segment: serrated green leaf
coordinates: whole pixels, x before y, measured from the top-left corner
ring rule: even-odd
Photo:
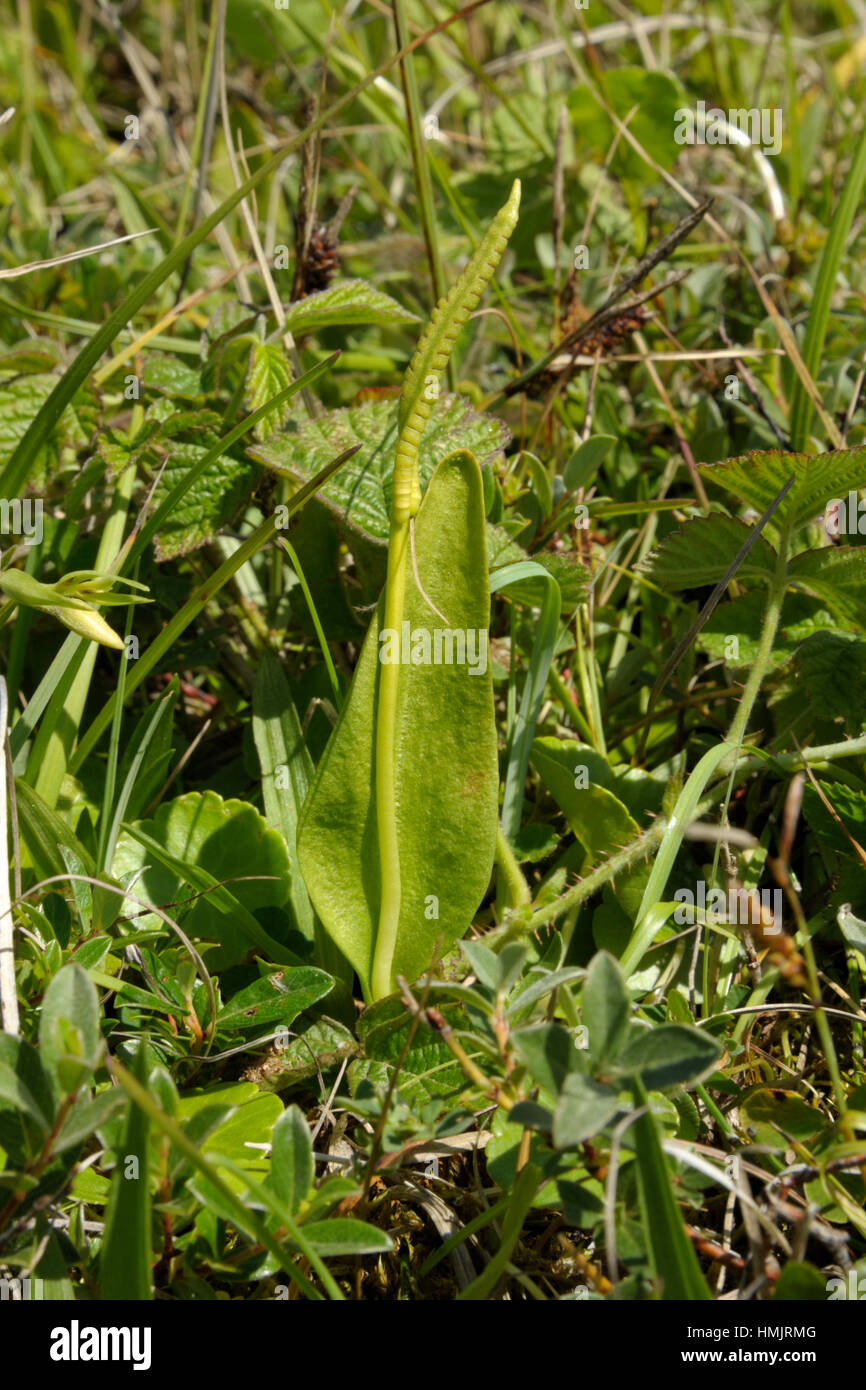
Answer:
[[[418,322],[417,316],[405,308],[390,296],[363,280],[350,279],[337,282],[326,289],[309,295],[290,306],[287,312],[286,328],[296,336],[314,334],[327,327],[366,324],[382,326],[399,323]]]
[[[718,486],[760,513],[764,512],[793,473],[795,482],[773,518],[773,526],[788,524],[793,530],[821,516],[830,499],[847,497],[848,490],[860,487],[866,475],[866,445],[855,448],[816,455],[786,453],[776,450],[757,452],[719,463],[701,465],[700,470],[705,482]]]
[[[58,383],[59,377],[39,372],[17,376],[0,384],[0,467],[4,467],[17,445]],[[31,470],[31,482],[38,482],[48,469],[56,467],[60,451],[65,446],[81,448],[89,442],[96,419],[96,399],[91,390],[84,388],[63,412],[36,458]]]
[[[349,1071],[353,1092],[363,1078],[390,1080],[395,1065],[402,1055],[411,1020],[400,999],[392,997],[382,1000],[366,1009],[358,1019],[357,1032],[364,1056],[351,1063]],[[399,1091],[405,1102],[417,1106],[432,1098],[459,1090],[465,1079],[451,1051],[426,1026],[416,1029],[401,1069],[398,1080]],[[464,1017],[460,1005],[446,1004],[441,1011],[451,1027],[459,1027]],[[476,1055],[471,1042],[468,1048],[470,1056]]]
[[[851,633],[828,630],[813,632],[796,648],[791,663],[795,689],[804,693],[816,716],[829,720],[843,719],[850,733],[859,733],[866,723],[866,640]]]
[[[164,520],[154,541],[157,558],[164,561],[182,556],[212,540],[231,519],[251,494],[258,477],[258,470],[249,463],[225,455],[212,463],[205,473],[194,482],[180,502]],[[183,441],[172,441],[169,456],[154,496],[153,507],[155,511],[192,467],[204,457],[209,446]]]
[[[200,369],[187,362],[163,352],[151,354],[145,362],[142,376],[144,387],[170,397],[191,400],[199,396],[202,392]]]
[[[749,535],[751,528],[736,519],[719,514],[691,519],[664,540],[658,548],[642,563],[641,568],[660,586],[674,590],[716,584],[725,574]],[[775,574],[777,559],[775,551],[764,538],[760,535],[737,570],[737,580],[770,582]]]
[[[716,659],[725,660],[731,667],[748,666],[756,659],[765,619],[766,597],[765,591],[752,591],[722,603],[708,619],[696,639],[697,645]],[[789,659],[802,641],[817,630],[825,628],[830,621],[830,613],[816,605],[815,601],[805,595],[789,592],[785,598],[782,621],[774,641],[769,663],[771,668],[782,664]],[[731,646],[731,637],[737,637],[737,648]]]
[[[246,385],[245,399],[248,410],[253,413],[290,385],[292,378],[292,372],[285,349],[279,341],[265,343],[256,341],[252,345]],[[271,437],[288,419],[291,412],[291,402],[287,400],[281,408],[263,417],[255,427],[256,437],[263,441]]]
[[[791,583],[817,596],[832,611],[848,622],[853,622],[862,628],[866,626],[866,547],[828,547],[802,552],[792,560],[789,569],[789,579]]]
[[[387,541],[393,492],[392,478],[397,439],[397,403],[374,401],[330,412],[249,450],[252,458],[305,481],[336,454],[360,443],[360,449],[319,492],[321,499],[351,528],[378,542]],[[420,442],[419,463],[422,487],[427,484],[437,464],[459,447],[475,454],[481,467],[499,454],[509,439],[508,429],[500,420],[475,413],[459,396],[443,396],[436,402]]]

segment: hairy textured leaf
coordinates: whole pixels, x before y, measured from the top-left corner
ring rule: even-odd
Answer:
[[[787,522],[794,529],[820,516],[830,499],[847,497],[848,490],[860,487],[866,478],[866,446],[818,455],[790,454],[775,450],[754,453],[717,464],[700,466],[705,481],[718,486],[762,514],[778,494],[789,477],[794,474],[795,482],[770,523],[775,527]]]
[[[866,724],[866,640],[850,633],[822,629],[806,638],[795,651],[791,664],[795,690],[804,693],[816,716],[831,720],[842,719],[851,734],[859,733]]]
[[[279,393],[288,387],[292,379],[292,373],[285,349],[280,342],[255,342],[252,347],[246,386],[245,399],[248,410],[254,412]],[[262,440],[266,440],[286,422],[291,411],[291,403],[287,400],[281,408],[263,417],[255,427],[255,435]]]
[[[657,584],[665,588],[680,589],[716,584],[725,574],[739,551],[748,538],[751,528],[734,518],[717,514],[708,517],[692,519],[665,539],[641,566]],[[766,540],[760,535],[737,570],[737,579],[768,582],[773,577],[776,566],[776,553]]]
[[[794,557],[789,568],[790,582],[814,594],[834,612],[846,621],[855,623],[861,628],[866,627],[866,548],[854,547],[827,547],[806,551]]]
[[[403,1054],[411,1019],[399,998],[389,998],[380,1001],[365,1010],[358,1020],[357,1031],[363,1054],[349,1065],[349,1082],[354,1093],[362,1079],[387,1085],[392,1078],[394,1068]],[[416,1029],[399,1074],[398,1083],[399,1094],[407,1104],[418,1106],[434,1097],[455,1092],[461,1087],[462,1073],[451,1051],[429,1028],[421,1027]],[[465,1017],[459,1004],[446,1004],[441,1011],[451,1027],[460,1027]],[[468,1047],[471,1056],[476,1054],[470,1040]]]
[[[350,279],[338,282],[291,305],[288,310],[286,328],[297,336],[312,334],[328,327],[366,324],[385,325],[418,321],[417,316],[402,306],[390,296],[363,280]]]
[[[182,556],[212,540],[231,519],[251,494],[257,481],[258,471],[253,465],[225,455],[210,466],[205,474],[194,482],[178,505],[164,521],[154,541],[157,560],[164,561]],[[183,477],[207,452],[207,446],[181,441],[171,441],[169,457],[154,496],[153,506],[155,510]]]
[[[166,353],[155,353],[147,357],[143,371],[143,383],[146,388],[167,396],[188,400],[193,400],[202,394],[200,368]]]
[[[620,1101],[616,1090],[597,1082],[585,1075],[574,1072],[566,1077],[554,1111],[553,1130],[553,1142],[557,1149],[573,1148],[596,1135],[609,1123],[620,1108]]]
[[[4,466],[58,382],[58,376],[36,372],[0,382],[0,467]],[[63,412],[36,458],[31,470],[30,483],[39,483],[47,469],[55,467],[63,446],[84,447],[90,439],[96,419],[96,397],[86,388],[81,390]]]
[[[511,1044],[518,1058],[526,1068],[533,1081],[553,1099],[557,1096],[570,1073],[578,1068],[579,1054],[573,1038],[567,1029],[558,1023],[543,1023],[514,1031],[511,1036]]]
[[[716,659],[724,659],[729,666],[748,666],[755,660],[762,633],[766,608],[766,593],[761,591],[753,591],[724,602],[713,612],[696,639],[696,644]],[[815,599],[790,591],[785,598],[781,625],[774,641],[770,661],[770,667],[780,665],[789,659],[800,643],[811,634],[826,627],[831,620],[828,611],[817,606]],[[737,637],[737,647],[732,646],[731,637]]]
[[[352,528],[377,541],[387,541],[393,492],[392,476],[397,442],[397,403],[374,401],[330,412],[314,421],[307,421],[250,451],[251,457],[305,481],[337,454],[359,443],[362,447],[320,491],[319,496]],[[507,427],[499,420],[473,412],[459,396],[442,396],[434,406],[420,443],[419,460],[422,487],[427,483],[438,463],[458,448],[473,452],[482,466],[502,451],[509,438]]]

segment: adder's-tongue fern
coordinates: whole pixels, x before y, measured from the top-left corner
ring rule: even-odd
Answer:
[[[435,307],[405,375],[399,405],[398,418],[400,433],[395,457],[392,522],[403,522],[417,513],[421,500],[417,462],[418,448],[423,431],[439,392],[439,380],[446,367],[457,336],[476,307],[487,284],[492,277],[517,222],[520,199],[520,182],[516,179],[508,200],[497,214],[457,283]]]
[[[382,628],[400,632],[403,618],[410,524],[422,504],[417,455],[424,427],[439,393],[439,383],[459,332],[478,303],[494,272],[517,221],[521,186],[516,179],[508,200],[500,209],[457,283],[437,305],[405,375],[398,411],[399,436],[395,459],[387,577]],[[371,975],[374,998],[382,997],[393,989],[392,968],[400,918],[401,890],[395,768],[396,757],[395,732],[400,665],[385,664],[380,670],[375,749],[376,812],[381,876],[381,898]]]

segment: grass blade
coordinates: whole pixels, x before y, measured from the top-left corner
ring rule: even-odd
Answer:
[[[813,380],[817,379],[830,315],[832,295],[855,213],[860,204],[866,180],[866,130],[862,135],[839,203],[832,221],[819,268],[802,355],[806,369]],[[790,443],[792,451],[805,452],[807,447],[813,407],[799,376],[793,386],[790,421]]]
[[[508,839],[513,840],[519,831],[525,782],[531,747],[554,652],[561,612],[561,591],[556,579],[536,561],[524,561],[503,567],[491,577],[491,592],[498,592],[519,581],[534,577],[544,582],[544,593],[527,677],[508,748],[502,815],[502,829]]]
[[[127,698],[170,651],[174,643],[206,605],[247,561],[277,533],[277,517],[271,516],[233,552],[207,581],[200,585],[141,656],[127,679],[125,693]],[[116,693],[110,697],[81,740],[70,766],[72,773],[79,768],[111,721],[117,697]],[[288,501],[287,506],[291,517],[360,446],[353,446],[323,468]]]
[[[655,1277],[662,1282],[661,1298],[665,1301],[705,1301],[710,1299],[709,1289],[701,1273],[695,1252],[687,1236],[674,1196],[669,1172],[652,1112],[646,1108],[633,1125],[641,1208],[651,1266]],[[640,1082],[636,1080],[632,1083],[636,1105],[647,1107],[647,1096]]]
[[[659,847],[637,916],[634,932],[620,962],[626,977],[634,973],[660,924],[653,911],[661,901],[686,829],[693,819],[705,788],[722,761],[733,749],[727,741],[722,741],[701,757],[693,770],[679,796]]]
[[[149,1116],[130,1099],[127,1119],[116,1161],[106,1217],[105,1234],[101,1252],[102,1298],[129,1301],[142,1301],[151,1299],[151,1207],[149,1185]],[[146,1064],[147,1044],[143,1041],[136,1056],[137,1080],[144,1090],[146,1084]]]

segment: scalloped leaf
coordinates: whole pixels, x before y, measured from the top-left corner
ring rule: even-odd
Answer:
[[[251,349],[245,394],[245,404],[251,413],[259,409],[291,384],[293,378],[289,360],[281,342],[255,342]],[[291,401],[286,399],[281,408],[263,417],[254,428],[256,437],[264,441],[286,423],[291,411]]]
[[[756,658],[765,619],[766,595],[756,590],[722,603],[711,615],[696,639],[696,645],[715,659],[723,660],[732,668],[750,665]],[[827,627],[831,620],[828,610],[816,606],[816,600],[804,594],[789,592],[785,598],[781,625],[774,641],[770,661],[771,668],[781,665],[791,657],[799,644],[814,633]],[[733,636],[737,638],[737,648],[732,648],[730,640]]]
[[[347,279],[338,282],[291,305],[287,311],[286,328],[297,336],[313,334],[331,326],[372,325],[383,326],[400,323],[418,322],[418,316],[406,309],[390,296],[363,280]]]
[[[333,411],[313,421],[306,421],[248,452],[253,459],[304,482],[340,452],[360,443],[361,448],[321,489],[318,496],[351,527],[374,541],[387,542],[393,489],[392,478],[397,441],[397,403],[392,401],[370,401]],[[438,462],[460,448],[473,453],[482,467],[500,454],[510,437],[507,427],[499,419],[475,413],[462,397],[451,395],[440,398],[432,411],[420,443],[419,460],[422,487],[426,486]]]
[[[789,568],[789,578],[791,583],[815,595],[844,620],[866,628],[866,547],[827,547],[802,552],[793,559]]]
[[[753,529],[740,520],[718,514],[707,517],[691,519],[666,538],[640,566],[660,586],[671,589],[682,589],[719,583]],[[772,579],[776,566],[776,552],[763,536],[759,536],[737,571],[737,579],[765,581]]]
[[[349,1080],[353,1094],[362,1080],[388,1084],[403,1053],[411,1020],[400,999],[392,997],[380,1001],[366,1009],[357,1020],[357,1032],[364,1054],[349,1065]],[[400,1067],[398,1092],[405,1103],[419,1106],[434,1097],[459,1091],[462,1081],[461,1070],[447,1046],[428,1029],[416,1029]],[[460,1004],[445,1004],[441,1011],[453,1028],[465,1019]],[[469,1054],[478,1057],[470,1043]]]
[[[0,382],[0,466],[4,466],[57,384],[59,377],[48,373],[36,372]],[[33,485],[38,485],[47,469],[56,467],[62,447],[82,448],[90,440],[97,417],[97,398],[91,387],[83,387],[64,410],[30,469],[28,481]]]
[[[165,396],[187,400],[194,400],[202,394],[200,363],[193,364],[165,353],[158,353],[148,357],[144,365],[142,377],[144,386]]]
[[[251,494],[257,481],[257,469],[247,461],[224,455],[209,466],[204,475],[197,479],[164,522],[154,540],[156,560],[164,561],[180,557],[211,541],[232,518]],[[161,423],[159,434],[167,459],[154,495],[152,506],[155,512],[175,486],[220,438],[221,422],[212,411],[180,412]]]
[[[706,482],[719,486],[762,514],[778,494],[793,472],[796,480],[772,521],[773,527],[789,521],[793,530],[819,516],[832,498],[846,498],[849,489],[856,489],[866,484],[866,445],[855,448],[818,455],[787,453],[777,450],[753,453],[719,463],[699,465]]]
[[[812,633],[796,650],[791,662],[797,690],[804,693],[815,714],[823,719],[843,719],[849,733],[859,733],[866,725],[866,640],[849,633],[825,629]]]

